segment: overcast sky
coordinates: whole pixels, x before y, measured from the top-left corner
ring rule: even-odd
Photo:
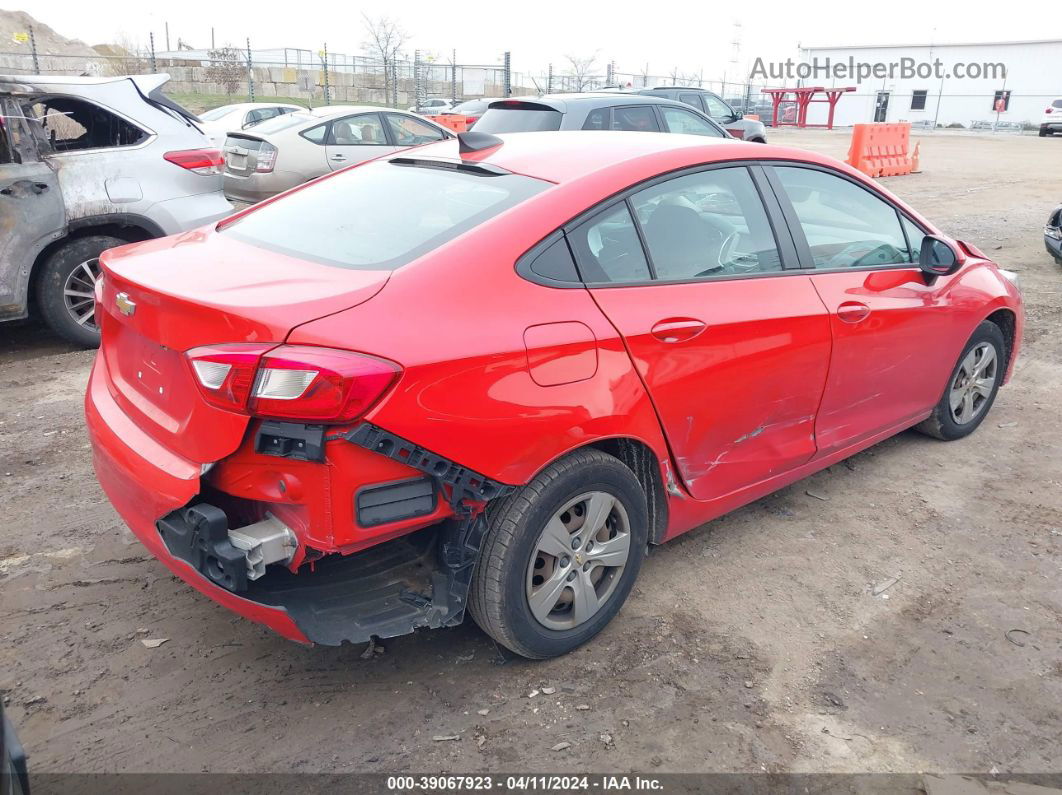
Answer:
[[[179,36],[196,47],[209,47],[212,24],[218,44],[231,43],[242,46],[249,35],[255,49],[289,46],[318,50],[326,40],[331,52],[358,53],[364,40],[361,13],[391,15],[410,35],[409,51],[416,47],[447,55],[456,47],[459,63],[496,63],[505,49],[511,50],[514,71],[540,73],[550,61],[561,71],[565,54],[587,55],[597,52],[601,63],[614,59],[620,72],[640,72],[648,62],[652,74],[665,75],[677,67],[684,72],[703,71],[708,80],[732,75],[733,40],[740,36],[740,71],[746,72],[755,57],[779,60],[796,56],[797,45],[992,41],[996,40],[1062,38],[1062,19],[1056,3],[1016,0],[991,6],[971,0],[892,0],[885,2],[830,0],[813,4],[782,0],[738,0],[710,3],[550,0],[478,2],[455,0],[406,0],[400,3],[323,2],[309,3],[273,0],[145,2],[117,2],[74,0],[36,0],[24,9],[63,35],[96,44],[125,36],[146,42],[148,31],[154,31],[158,49],[164,48],[167,21],[173,48]]]

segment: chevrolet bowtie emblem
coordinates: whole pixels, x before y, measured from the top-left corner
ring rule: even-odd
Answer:
[[[123,292],[119,292],[115,299],[116,306],[121,313],[126,316],[132,316],[136,309],[136,303],[130,299],[127,293]]]

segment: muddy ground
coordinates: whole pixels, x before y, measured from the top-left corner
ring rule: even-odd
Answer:
[[[969,771],[1062,772],[1062,270],[1044,254],[1041,226],[1058,201],[1062,139],[939,133],[921,136],[923,174],[885,180],[888,186],[956,235],[974,242],[1021,275],[1028,317],[1024,350],[1015,375],[979,432],[950,445],[909,432],[653,551],[628,605],[595,642],[562,659],[545,662],[506,661],[474,625],[391,640],[382,653],[363,660],[363,647],[302,648],[227,612],[168,574],[125,529],[94,481],[80,403],[93,353],[72,350],[35,325],[0,328],[0,692],[37,771]],[[791,130],[772,139],[844,156],[848,134]],[[168,638],[159,648],[145,648],[142,638]]]

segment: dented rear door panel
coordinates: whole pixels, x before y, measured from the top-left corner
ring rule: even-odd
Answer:
[[[696,500],[713,500],[804,464],[816,454],[815,417],[824,388],[831,349],[829,317],[808,275],[793,273],[763,278],[591,289],[595,300],[623,337],[652,398],[684,482]],[[687,330],[692,322],[702,323],[704,329],[689,337]],[[671,324],[676,333],[661,332],[662,323]]]

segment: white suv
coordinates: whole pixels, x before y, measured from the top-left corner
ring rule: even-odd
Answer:
[[[1062,97],[1053,100],[1045,109],[1041,119],[1039,134],[1041,138],[1055,133],[1062,132]]]
[[[94,321],[94,285],[101,251],[120,245],[181,232],[215,221],[233,212],[223,193],[222,156],[197,126],[199,120],[160,92],[168,74],[105,78],[23,75],[0,77],[0,322],[27,317],[32,304],[49,326],[68,340],[87,347],[98,344],[99,334]]]

